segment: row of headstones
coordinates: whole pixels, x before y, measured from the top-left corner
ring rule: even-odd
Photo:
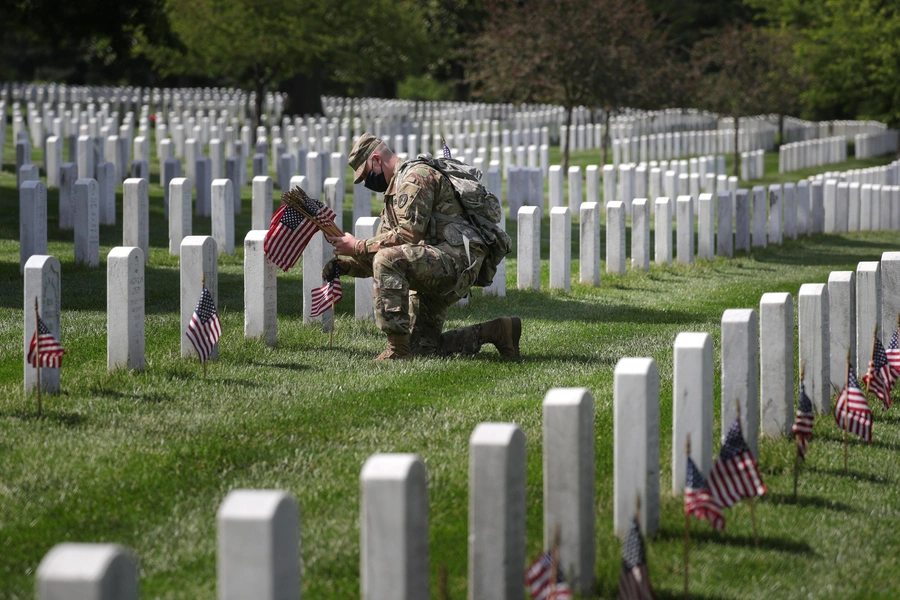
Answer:
[[[523,598],[526,560],[526,439],[521,427],[510,423],[480,423],[469,439],[469,491],[468,582],[470,598]],[[429,510],[426,466],[416,454],[374,454],[365,461],[360,474],[360,583],[362,597],[372,600],[399,598],[426,598],[430,595]],[[559,561],[573,587],[585,595],[593,590],[596,555],[594,489],[594,398],[586,388],[558,388],[549,390],[543,401],[544,540],[549,544],[555,530],[560,530]],[[219,599],[299,599],[301,586],[300,510],[289,493],[279,490],[232,490],[217,510],[217,592]],[[36,570],[38,600],[72,596],[87,600],[126,600],[138,598],[137,560],[127,549],[114,544],[62,543],[49,550]],[[625,534],[626,525],[616,526],[618,534]]]
[[[717,188],[737,190],[737,178],[724,176],[725,163],[724,156],[702,156],[688,160],[670,161],[652,161],[648,164],[604,165],[602,171],[602,196],[604,203],[617,199],[623,201],[629,206],[635,197],[655,197],[693,194],[696,198],[701,193],[715,193]],[[508,167],[507,172],[508,184],[506,198],[511,217],[515,220],[520,207],[526,205],[544,208],[543,175],[530,164],[527,168]],[[569,206],[573,214],[577,214],[583,200],[600,203],[601,171],[598,165],[587,165],[582,176],[581,166],[570,166],[567,175],[569,194]],[[548,198],[550,209],[564,205],[564,183],[561,165],[553,165],[547,170],[549,175]]]
[[[819,139],[782,144],[779,149],[779,173],[782,173],[839,162],[847,161],[847,139],[843,136],[836,136]]]
[[[848,139],[858,134],[879,133],[886,129],[886,124],[875,121],[851,120],[840,120],[813,122],[789,116],[783,116],[783,132],[784,138],[781,143],[787,143],[824,138],[832,136],[840,136]],[[779,116],[775,115],[776,124]]]
[[[877,156],[888,153],[896,153],[898,150],[898,141],[900,141],[900,131],[893,129],[877,133],[858,134],[854,137],[855,145],[855,154],[856,158],[863,159]]]
[[[896,185],[900,184],[900,160],[896,160],[886,165],[877,166],[860,169],[853,169],[841,172],[827,171],[808,178],[811,180],[835,180],[841,182],[867,184],[892,185]]]
[[[695,131],[645,135],[637,137],[612,140],[612,150],[613,164],[670,159],[674,159],[701,154],[729,153],[734,151],[734,130],[713,129],[704,131]],[[754,129],[746,131],[742,129],[739,132],[740,151],[746,152],[771,150],[774,146],[774,133],[768,130]]]
[[[759,309],[726,309],[721,320],[721,430],[723,437],[739,408],[742,430],[753,456],[758,456],[759,433],[774,438],[788,436],[794,412],[793,299],[789,293],[768,293],[761,296]],[[521,598],[525,560],[526,443],[524,433],[514,424],[482,423],[470,437],[469,525],[469,597]],[[399,588],[409,597],[428,597],[429,583],[427,472],[421,458],[412,454],[375,454],[367,460],[361,472],[360,551],[362,596],[373,599],[394,597]],[[884,314],[883,332],[894,329],[893,314],[900,314],[900,253],[884,253],[881,262],[860,262],[854,283],[854,272],[832,272],[828,284],[804,284],[798,293],[800,362],[805,366],[805,385],[817,413],[829,412],[832,384],[841,387],[845,353],[856,341],[858,364],[864,364],[869,332]],[[593,592],[595,549],[594,400],[587,389],[551,389],[543,401],[544,545],[559,531],[559,561],[574,588],[583,593]],[[217,574],[220,598],[299,598],[299,516],[295,501],[282,491],[235,490],[226,497],[218,512]],[[621,537],[626,532],[636,501],[641,508],[638,524],[647,536],[658,531],[660,495],[660,386],[658,366],[653,358],[621,358],[615,367],[613,396],[614,476],[613,529]],[[675,338],[673,356],[672,493],[683,493],[688,450],[683,442],[691,439],[690,456],[706,477],[712,468],[714,383],[713,344],[710,334],[683,332]],[[133,558],[120,546],[65,543],[51,549],[37,570],[38,599],[79,594],[84,599],[137,598],[137,569]],[[142,265],[139,249],[131,249],[135,270]]]
[[[764,247],[768,244],[781,245],[784,238],[795,239],[799,236],[827,232],[839,223],[847,230],[849,204],[839,201],[849,197],[836,191],[847,191],[847,184],[828,186],[803,180],[797,183],[772,184],[768,191],[759,185],[751,190],[720,190],[716,195],[700,194],[696,201],[689,195],[678,196],[674,207],[667,196],[655,199],[656,209],[654,261],[658,264],[671,264],[673,255],[671,220],[676,220],[676,254],[679,264],[693,264],[695,257],[711,261],[715,255],[732,257],[735,250],[749,252],[752,247]],[[648,271],[650,262],[650,215],[649,200],[635,197],[629,210],[621,200],[606,204],[606,272],[624,274],[626,269],[626,215],[632,219],[631,256],[633,268]],[[540,245],[542,209],[536,206],[523,206],[518,210],[517,285],[518,289],[540,289]],[[570,207],[553,207],[550,211],[550,287],[569,290],[571,276],[571,222],[573,212]],[[596,201],[580,204],[579,281],[596,287],[600,282],[600,205]],[[866,230],[885,229],[900,231],[900,186],[891,186],[883,201],[859,204],[871,210],[865,222]],[[697,229],[697,244],[695,249],[695,225]]]

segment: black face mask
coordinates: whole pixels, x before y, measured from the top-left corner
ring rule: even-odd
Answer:
[[[383,171],[377,175],[374,170],[370,170],[364,182],[364,186],[374,192],[379,193],[385,192],[388,187],[388,184]]]

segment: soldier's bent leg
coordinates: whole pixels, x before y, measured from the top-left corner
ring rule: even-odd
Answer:
[[[414,354],[427,356],[441,354],[441,334],[446,316],[448,305],[447,299],[443,295],[411,291],[409,296],[411,323],[411,347]]]

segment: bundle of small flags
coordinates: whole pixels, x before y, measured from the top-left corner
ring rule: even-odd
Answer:
[[[897,373],[889,363],[887,354],[881,341],[875,336],[872,359],[869,363],[867,371],[863,377],[863,381],[868,391],[873,393],[883,402],[883,410],[889,409],[892,403],[890,394],[897,379]]]
[[[340,271],[337,263],[333,261],[332,268],[326,278],[326,282],[323,286],[313,289],[311,293],[311,298],[310,317],[316,317],[324,313],[335,304],[342,299],[342,289],[340,279]]]
[[[199,301],[187,329],[186,334],[197,352],[201,363],[205,363],[213,351],[222,331],[216,308],[209,289],[204,284]]]
[[[640,532],[637,519],[634,517],[624,543],[619,583],[619,599],[624,600],[651,600],[655,598],[650,582],[645,553],[643,539]]]
[[[800,459],[805,461],[808,445],[808,440],[812,438],[814,419],[812,403],[805,391],[804,383],[801,380],[800,387],[800,392],[798,409],[796,415],[796,420],[792,427],[792,431],[798,439],[797,452]]]
[[[688,456],[687,461],[685,495],[685,513],[694,516],[699,519],[707,519],[715,530],[725,530],[725,520],[722,511],[722,506],[718,499],[712,494],[706,481],[690,456]]]
[[[848,384],[841,392],[835,405],[833,414],[838,427],[858,436],[867,442],[871,442],[872,426],[872,412],[867,402],[865,394],[859,386],[852,363],[848,367]]]
[[[284,194],[283,198],[285,202],[272,217],[269,229],[264,239],[264,252],[270,260],[284,271],[288,271],[296,262],[316,232],[322,227],[335,228],[328,233],[340,235],[340,231],[334,226],[335,212],[318,200],[310,198],[298,187]]]
[[[709,481],[711,491],[724,508],[732,506],[744,498],[749,498],[765,494],[767,490],[763,482],[754,458],[742,435],[739,419],[735,419],[727,434],[725,441],[711,470]]]
[[[60,368],[62,357],[66,352],[59,341],[53,336],[49,329],[39,317],[38,320],[38,329],[35,333],[30,343],[27,359],[29,364],[35,368],[40,367]]]
[[[443,154],[443,158],[447,159],[452,158],[450,149],[449,148],[444,140],[443,136],[441,136],[442,150]]]
[[[565,583],[562,571],[557,563],[556,568],[556,577],[555,582],[551,582],[554,568],[552,555],[552,551],[548,550],[537,558],[527,569],[525,573],[525,583],[533,600],[572,600],[573,596],[570,587]]]

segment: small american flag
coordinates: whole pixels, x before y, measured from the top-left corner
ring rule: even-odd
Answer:
[[[729,430],[718,457],[711,470],[709,481],[711,491],[724,507],[730,507],[742,499],[765,494],[767,490],[763,482],[755,460],[741,433],[740,422],[736,419]]]
[[[632,523],[623,546],[623,556],[619,582],[619,600],[650,600],[655,598],[649,579],[649,572],[647,567],[643,541],[638,524],[637,519],[632,519]]]
[[[49,329],[39,317],[38,320],[38,330],[33,337],[31,341],[27,358],[28,362],[32,367],[37,368],[39,359],[41,367],[60,368],[62,357],[67,352],[60,343],[52,334]]]
[[[900,372],[900,339],[898,339],[898,330],[895,329],[892,336],[888,347],[886,350],[886,355],[890,366],[894,373],[895,379]]]
[[[211,294],[207,288],[203,285],[201,296],[187,329],[186,335],[198,353],[201,363],[205,362],[211,354],[221,334],[221,326]]]
[[[443,158],[447,159],[452,158],[450,149],[447,145],[443,137],[441,137],[442,146]]]
[[[841,392],[835,405],[834,412],[834,417],[838,427],[862,438],[867,442],[871,442],[872,424],[872,414],[864,393],[858,383],[853,366],[849,364],[848,385]]]
[[[687,461],[685,495],[685,512],[698,518],[708,520],[715,530],[725,530],[725,522],[720,502],[713,496],[704,477],[689,455]]]
[[[340,279],[335,280],[324,284],[323,286],[313,289],[311,293],[311,300],[310,317],[317,317],[324,313],[336,303],[342,299],[342,289]]]
[[[883,410],[887,410],[892,405],[890,393],[896,378],[889,364],[888,358],[882,342],[875,336],[874,345],[874,349],[872,359],[869,363],[867,372],[863,377],[867,390],[875,394],[883,402]]]
[[[792,427],[792,431],[798,439],[798,455],[800,459],[805,460],[808,446],[808,440],[812,438],[814,419],[812,403],[805,391],[804,383],[801,380],[800,387],[799,403],[795,422]]]
[[[285,271],[291,268],[305,249],[318,229],[314,223],[288,204],[283,204],[272,217],[269,230],[264,239],[264,251],[270,260]],[[336,215],[331,209],[316,199],[308,199],[305,207],[310,214],[324,222],[333,221]]]
[[[533,600],[573,600],[572,591],[564,581],[562,570],[557,564],[555,584],[551,584],[550,580],[552,575],[552,554],[549,550],[537,558],[528,568],[525,573],[525,583]]]

